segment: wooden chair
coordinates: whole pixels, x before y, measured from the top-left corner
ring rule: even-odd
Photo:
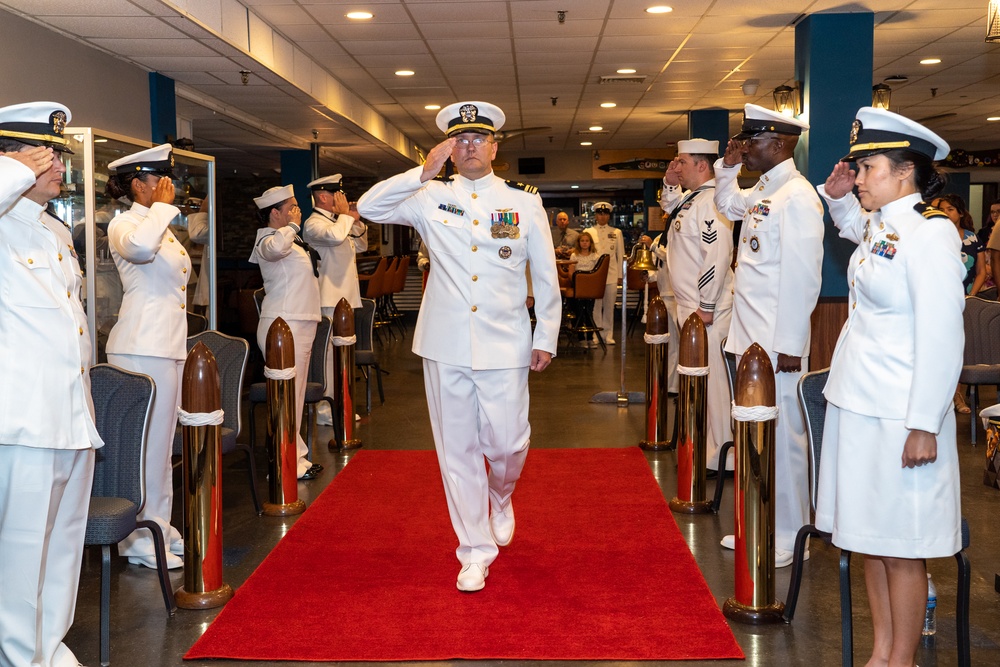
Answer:
[[[572,344],[579,334],[595,333],[602,350],[606,351],[606,344],[601,333],[602,329],[595,324],[593,317],[593,306],[596,299],[603,298],[611,258],[606,254],[601,256],[593,269],[589,271],[578,271],[573,274],[573,284],[572,288],[573,296],[577,301],[577,308],[574,328],[571,330],[570,343]]]

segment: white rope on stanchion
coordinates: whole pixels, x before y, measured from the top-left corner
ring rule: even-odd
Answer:
[[[648,344],[665,344],[669,342],[670,337],[669,333],[658,334],[654,334],[644,333],[644,341]]]
[[[709,375],[709,366],[699,367],[689,367],[678,364],[677,368],[679,375],[694,376],[705,376]]]
[[[348,346],[356,344],[357,338],[355,334],[350,336],[332,336],[331,341],[333,345],[338,347],[343,346]]]
[[[768,421],[778,418],[778,406],[739,406],[733,403],[732,408],[732,416],[734,420],[742,422],[759,421]]]
[[[197,426],[220,425],[224,422],[224,411],[221,409],[207,413],[188,413],[178,406],[178,415],[179,423],[183,426]]]
[[[265,366],[264,371],[264,375],[266,379],[277,380],[289,380],[295,378],[295,368],[291,367],[286,369],[274,369]]]

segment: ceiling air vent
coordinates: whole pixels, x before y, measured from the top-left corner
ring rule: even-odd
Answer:
[[[632,75],[627,74],[623,75],[612,75],[600,76],[599,83],[602,84],[639,84],[644,83],[647,77],[644,75]]]

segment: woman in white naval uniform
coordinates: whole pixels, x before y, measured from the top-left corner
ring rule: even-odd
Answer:
[[[183,541],[178,530],[170,525],[173,497],[171,457],[176,426],[186,348],[187,322],[187,286],[192,266],[187,252],[168,227],[180,212],[172,203],[175,193],[172,178],[173,157],[170,144],[164,144],[116,160],[108,165],[110,174],[106,190],[111,199],[126,198],[132,202],[131,208],[115,217],[108,226],[109,247],[123,286],[124,294],[117,322],[111,330],[106,347],[109,362],[128,370],[146,374],[153,378],[156,388],[148,432],[144,475],[147,500],[138,518],[157,522],[169,547],[167,562],[169,569],[182,567]],[[119,551],[130,563],[156,568],[152,539],[147,530],[136,530],[119,544]]]
[[[258,216],[264,226],[258,229],[256,241],[249,261],[259,266],[264,282],[265,296],[262,304],[256,339],[262,352],[266,355],[266,342],[268,330],[276,318],[281,317],[292,331],[295,354],[295,411],[297,425],[301,425],[308,371],[317,325],[321,318],[317,257],[312,255],[316,253],[299,238],[301,212],[294,197],[293,185],[270,188],[254,200],[258,210]],[[316,478],[324,467],[310,462],[308,448],[297,427],[296,431],[297,453],[297,477],[306,481]]]
[[[7,667],[77,667],[79,661],[63,641],[74,619],[96,450],[103,445],[94,422],[88,372],[92,351],[86,316],[80,298],[83,278],[69,227],[46,212],[46,203],[59,196],[66,169],[57,151],[68,151],[62,131],[70,116],[68,108],[50,101],[13,105],[0,109],[0,357],[4,366],[0,378],[0,636],[0,665]]]
[[[356,254],[367,250],[367,229],[356,210],[351,208],[342,189],[341,174],[336,174],[312,181],[307,185],[313,192],[314,210],[302,225],[302,239],[319,252],[320,262],[319,282],[321,309],[323,315],[333,318],[334,311],[341,299],[346,299],[349,305],[356,311],[362,306],[356,260]],[[333,398],[335,385],[333,343],[332,339],[325,369],[327,396]],[[332,416],[329,406],[325,401],[318,404],[317,422],[321,424],[332,425]]]
[[[820,191],[842,236],[858,245],[848,265],[849,313],[835,349],[825,393],[828,402],[818,492],[816,527],[832,533],[834,545],[865,555],[865,576],[874,627],[874,646],[870,664],[912,665],[919,642],[927,596],[925,558],[953,556],[961,547],[959,470],[952,396],[963,362],[964,267],[960,258],[960,241],[946,215],[925,205],[945,184],[932,164],[950,153],[943,139],[912,120],[868,106],[859,110],[852,133],[850,153],[836,166]],[[857,162],[858,172],[849,169],[847,162]],[[861,202],[850,191],[856,184]]]
[[[614,334],[614,312],[618,286],[622,278],[624,243],[622,232],[609,224],[612,208],[608,202],[597,202],[593,208],[597,224],[586,229],[597,242],[597,254],[608,254],[610,261],[604,297],[600,300],[595,300],[594,309],[594,321],[603,331],[602,335],[607,344],[615,345]]]

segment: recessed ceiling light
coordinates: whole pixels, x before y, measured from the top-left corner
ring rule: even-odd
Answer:
[[[603,127],[598,125],[588,127],[589,131],[597,132],[603,130]]]
[[[927,58],[919,61],[921,65],[932,65],[941,63],[941,58]]]
[[[580,186],[578,185],[571,185],[570,188],[573,189],[579,189]]]
[[[415,74],[414,71],[410,70],[399,70],[395,72],[395,75],[403,77],[408,76],[412,76]]]
[[[644,10],[648,13],[653,14],[663,14],[672,12],[672,7],[668,6],[652,6]]]
[[[632,68],[623,68],[617,70],[618,75],[619,74],[632,74],[636,73],[637,70]]]
[[[599,105],[603,108],[613,108],[617,106],[616,103],[612,102],[604,102],[606,103],[602,103]]]
[[[987,117],[986,121],[993,122],[1000,121],[1000,116],[990,116],[992,117]]]
[[[592,142],[586,141],[580,143],[581,146],[589,146],[593,145]]]
[[[346,14],[346,18],[353,20],[368,20],[373,18],[373,14],[369,12],[365,11],[353,11]]]
[[[427,110],[440,110],[442,106],[435,104],[430,104],[423,107]]]

